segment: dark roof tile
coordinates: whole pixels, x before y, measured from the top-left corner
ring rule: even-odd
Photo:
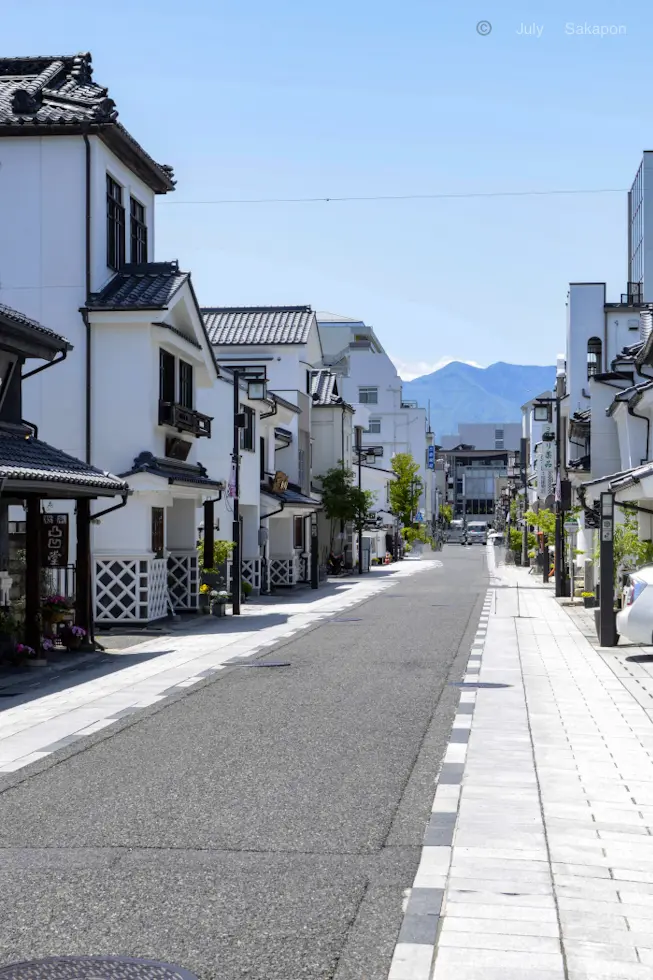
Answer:
[[[50,339],[59,350],[73,350],[72,346],[66,339],[43,325],[8,306],[0,303],[0,327],[3,320],[10,324],[14,324],[24,329],[34,331],[45,338]]]
[[[172,297],[189,277],[188,273],[180,272],[178,262],[158,262],[160,263],[126,264],[101,291],[91,296],[88,305],[88,309],[101,310],[163,309],[167,307]]]
[[[311,372],[311,394],[314,405],[327,406],[341,402],[338,392],[337,376],[327,369],[319,369]]]
[[[195,485],[216,489],[224,488],[224,482],[212,479],[208,475],[206,468],[199,463],[195,464],[185,463],[166,458],[155,457],[151,452],[143,452],[135,458],[133,468],[120,476],[127,477],[142,473],[148,473],[166,479],[172,484]]]
[[[70,485],[84,488],[111,491],[115,494],[127,492],[128,487],[125,482],[110,474],[101,471],[39,440],[20,432],[16,433],[0,430],[0,481],[36,482],[45,484]]]
[[[310,306],[290,306],[286,307],[219,307],[201,308],[210,342],[215,346],[232,345],[251,345],[306,344],[311,328],[316,322],[315,315]]]

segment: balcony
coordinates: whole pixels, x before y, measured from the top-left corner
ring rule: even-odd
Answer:
[[[172,402],[159,401],[159,424],[169,426],[176,429],[180,432],[190,433],[196,437],[211,437],[211,426],[212,418],[197,411]]]

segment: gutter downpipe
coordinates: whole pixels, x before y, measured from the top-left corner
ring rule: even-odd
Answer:
[[[69,351],[65,350],[60,351],[61,356],[50,361],[28,372],[21,375],[21,381],[22,381],[63,362],[66,358]]]
[[[89,552],[90,565],[91,589],[89,596],[89,605],[90,605],[88,622],[89,628],[89,633],[88,640],[92,649],[104,651],[105,649],[102,645],[97,642],[95,635],[95,622],[92,586],[93,575],[92,572],[92,559]],[[90,506],[88,515],[89,527],[89,534],[88,539],[90,543],[90,524],[101,517],[123,508],[127,505],[131,491],[122,494],[121,502],[94,514],[90,512]]]
[[[91,192],[91,147],[88,133],[84,132],[83,137],[85,145],[85,287],[86,296],[85,307],[89,303],[91,291],[91,223],[92,215]],[[91,370],[92,366],[91,331],[87,308],[83,308],[81,313],[86,329],[85,400],[85,452],[87,464],[91,465],[92,451],[92,405]]]
[[[648,417],[637,414],[630,403],[627,406],[628,415],[640,419],[646,422],[647,426],[646,443],[646,450],[645,459],[640,462],[640,464],[648,461],[649,457],[650,431],[650,420]]]

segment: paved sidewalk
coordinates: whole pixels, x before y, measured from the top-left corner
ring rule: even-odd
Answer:
[[[642,652],[636,648],[596,650],[551,591],[521,569],[503,566],[494,571],[494,556],[488,548],[491,583],[465,681],[478,686],[463,690],[425,838],[422,858],[410,896],[389,976],[390,980],[642,980],[653,977],[653,678],[646,666],[627,659]]]
[[[60,682],[64,687],[38,697],[31,693],[12,698],[11,706],[0,712],[0,774],[14,772],[42,759],[76,740],[100,731],[122,718],[180,693],[240,659],[259,653],[339,612],[343,611],[387,589],[397,581],[434,566],[434,560],[406,561],[392,568],[358,578],[343,579],[336,592],[320,598],[319,592],[306,593],[305,600],[263,606],[253,603],[245,605],[240,618],[219,621],[219,629],[211,633],[209,624],[206,631],[152,639],[122,651],[120,659],[132,664],[85,682],[71,675]]]

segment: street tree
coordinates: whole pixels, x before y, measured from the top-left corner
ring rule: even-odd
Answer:
[[[370,518],[374,501],[374,494],[368,490],[359,489],[354,483],[354,475],[352,471],[341,465],[331,469],[323,476],[319,477],[322,489],[322,499],[325,515],[331,521],[330,536],[330,549],[332,551],[336,528],[339,522],[343,530],[345,523],[352,523],[356,531],[362,530],[366,522]]]
[[[410,528],[414,522],[423,488],[423,482],[419,474],[419,465],[410,453],[397,453],[392,459],[392,469],[396,476],[396,480],[392,481],[389,486],[389,492],[390,502],[393,513],[399,517],[404,528]]]

